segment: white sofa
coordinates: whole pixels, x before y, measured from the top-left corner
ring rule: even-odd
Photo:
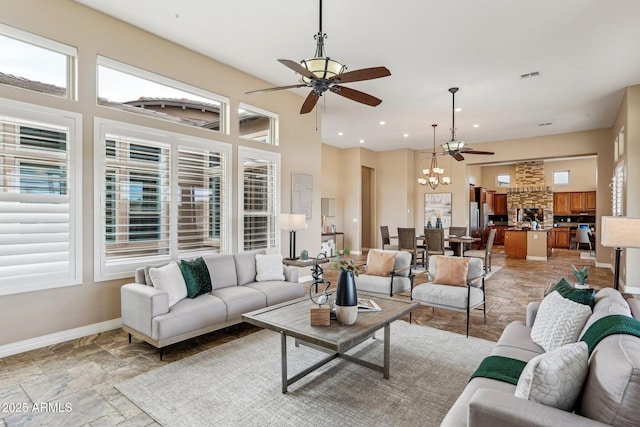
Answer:
[[[304,283],[298,283],[298,270],[294,267],[283,266],[285,280],[256,282],[256,254],[266,252],[262,250],[226,255],[215,255],[203,257],[210,275],[212,286],[211,292],[192,298],[184,298],[169,308],[169,293],[155,287],[147,285],[144,268],[136,269],[135,282],[121,287],[121,305],[123,329],[129,334],[129,343],[132,335],[159,348],[161,359],[163,354],[163,348],[169,345],[242,322],[241,314],[304,296],[306,292]]]

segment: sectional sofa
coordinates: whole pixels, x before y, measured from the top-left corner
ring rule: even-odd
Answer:
[[[305,285],[298,282],[298,270],[294,267],[283,266],[280,257],[280,266],[272,265],[276,270],[280,269],[283,280],[262,280],[256,266],[256,255],[266,255],[264,250],[224,255],[203,256],[211,281],[211,291],[193,298],[186,297],[170,305],[170,293],[149,284],[151,270],[161,266],[149,266],[137,269],[135,273],[135,283],[125,284],[121,289],[121,305],[123,329],[128,333],[130,342],[132,335],[159,348],[161,357],[166,346],[239,323],[243,313],[304,296],[306,292]]]
[[[608,336],[597,343],[588,357],[588,370],[576,401],[573,409],[569,411],[515,396],[517,385],[485,377],[476,377],[472,379],[449,411],[442,423],[443,427],[460,426],[593,426],[597,425],[640,426],[640,337],[626,334],[615,334]],[[502,356],[527,362],[546,351],[530,337],[541,303],[529,303],[525,323],[516,321],[506,327],[492,352],[492,356]],[[625,300],[619,292],[608,287],[595,294],[595,305],[579,335],[582,339],[591,325],[600,319],[612,315],[640,319],[640,301],[636,299]],[[550,376],[554,379],[561,378],[566,372],[560,371],[559,376]]]

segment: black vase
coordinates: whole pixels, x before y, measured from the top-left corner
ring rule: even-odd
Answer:
[[[354,275],[352,271],[344,270],[340,270],[336,291],[335,301],[336,309],[336,317],[339,322],[345,325],[350,325],[356,322],[357,314],[357,295]]]

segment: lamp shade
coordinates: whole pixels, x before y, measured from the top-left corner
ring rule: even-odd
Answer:
[[[306,216],[303,214],[299,214],[281,213],[279,216],[279,221],[280,229],[287,230],[298,230],[305,229],[306,225]]]
[[[640,248],[640,218],[625,217],[619,216],[603,216],[601,223],[601,244],[606,247],[625,248]]]

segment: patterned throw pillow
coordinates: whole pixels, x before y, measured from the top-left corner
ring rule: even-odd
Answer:
[[[467,276],[468,272],[469,258],[444,256],[436,256],[435,265],[435,275],[433,282],[438,284],[467,287]]]
[[[515,396],[567,411],[571,411],[580,393],[588,371],[588,350],[585,342],[579,342],[565,345],[555,350],[536,356],[528,362],[519,378],[515,392]]]
[[[553,291],[543,299],[538,309],[531,331],[531,337],[534,342],[539,345],[547,352],[554,350],[566,344],[576,342],[580,333],[592,312],[588,305],[580,304],[561,296],[557,291]]]
[[[171,307],[181,300],[187,297],[187,288],[179,266],[175,261],[171,261],[170,263],[162,267],[156,268],[150,268],[149,273],[154,286],[159,289],[166,291],[168,294],[169,307]]]
[[[268,281],[285,280],[282,255],[278,254],[271,254],[267,255],[263,254],[255,254],[256,266],[256,281]]]
[[[385,252],[377,250],[373,250],[369,252],[366,274],[376,276],[389,277],[393,269],[396,258],[396,252]]]
[[[563,278],[551,289],[557,291],[560,295],[573,301],[582,304],[587,305],[591,308],[593,308],[595,301],[595,289],[590,288],[586,289],[578,289],[574,287],[570,284]]]
[[[200,295],[208,293],[212,291],[212,284],[209,272],[205,262],[202,257],[189,261],[182,260],[180,264],[180,268],[187,287],[187,296],[190,298],[194,298]]]

